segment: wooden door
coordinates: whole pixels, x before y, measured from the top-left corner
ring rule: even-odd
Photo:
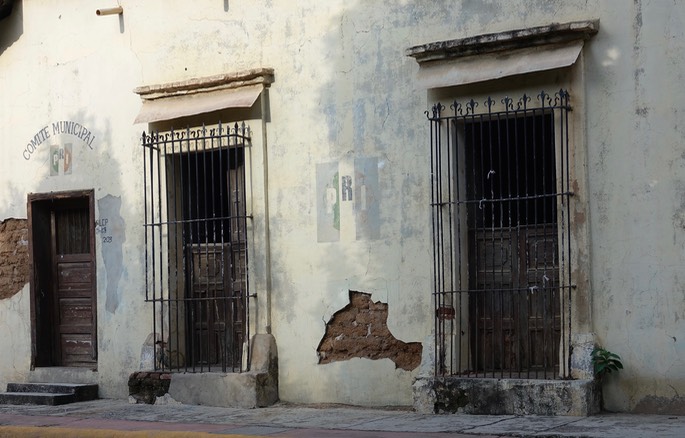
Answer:
[[[90,214],[88,206],[81,206],[68,203],[62,205],[58,204],[51,212],[51,229],[53,301],[54,338],[53,343],[53,364],[61,366],[77,366],[92,367],[96,366],[95,285],[95,267],[91,228]]]
[[[189,292],[191,299],[188,317],[191,342],[188,352],[194,365],[214,365],[225,364],[229,368],[240,368],[242,357],[242,348],[246,327],[246,253],[247,249],[245,223],[244,165],[240,162],[233,165],[225,174],[226,199],[220,197],[214,200],[215,211],[230,211],[230,218],[222,222],[219,233],[206,233],[207,242],[191,244],[188,248],[190,265],[188,269],[190,273]],[[231,205],[224,205],[225,210],[215,205],[222,200]],[[210,218],[204,218],[208,226],[210,226]]]
[[[556,224],[546,224],[521,228],[519,234],[521,247],[519,254],[522,276],[520,286],[524,291],[520,292],[520,301],[525,296],[526,304],[523,308],[522,323],[528,324],[520,329],[527,335],[527,340],[522,347],[523,365],[528,365],[527,371],[540,370],[556,372],[559,361],[558,351],[561,334],[561,303],[559,290],[558,239]]]
[[[227,325],[227,305],[226,301],[228,286],[224,279],[230,265],[228,244],[199,244],[191,246],[192,278],[191,290],[192,304],[191,309],[192,339],[194,364],[219,364],[225,352],[225,345]]]
[[[558,345],[560,337],[560,302],[558,288],[557,228],[553,223],[547,225],[480,230],[471,233],[471,299],[471,345],[475,368],[480,371],[491,372],[507,371],[522,373],[538,370],[553,371],[558,363]]]

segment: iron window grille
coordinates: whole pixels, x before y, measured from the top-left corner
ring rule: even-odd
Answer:
[[[482,104],[473,100],[452,103],[449,110],[439,103],[426,113],[430,126],[431,145],[433,280],[434,287],[436,375],[443,376],[556,379],[568,377],[570,362],[572,279],[569,204],[571,199],[569,159],[569,93],[561,90],[553,95],[542,92],[535,97],[536,105],[531,105],[533,98],[524,94],[517,102],[506,96],[498,102],[489,96]]]
[[[249,127],[244,123],[225,126],[220,123],[215,127],[189,128],[179,131],[143,133],[145,204],[144,220],[145,244],[146,301],[152,304],[155,339],[154,359],[155,369],[187,372],[244,371],[249,360],[249,351],[246,341],[249,337],[249,297],[247,231],[245,160],[246,149],[250,144]]]

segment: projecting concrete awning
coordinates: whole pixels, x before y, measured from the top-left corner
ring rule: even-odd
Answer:
[[[134,91],[142,97],[143,105],[134,123],[149,123],[205,113],[230,108],[250,108],[255,102],[264,89],[273,82],[273,70],[264,68],[229,74],[193,79],[186,81],[142,87],[138,87]]]
[[[531,28],[426,44],[407,49],[406,54],[416,59],[420,66],[418,80],[421,85],[427,88],[436,88],[462,85],[507,77],[522,74],[567,67],[575,63],[578,58],[586,39],[597,33],[599,26],[598,20],[591,20]]]
[[[583,46],[583,42],[577,42],[569,46],[527,49],[509,52],[505,54],[474,56],[460,60],[460,63],[445,62],[422,65],[418,73],[418,83],[425,88],[435,88],[461,85],[502,78],[515,75],[566,67],[575,63]]]
[[[193,94],[176,97],[164,98],[152,100],[145,100],[139,113],[134,123],[146,123],[167,120],[229,108],[250,108],[259,96],[263,89],[263,85],[253,85],[253,86],[222,90],[211,92]]]

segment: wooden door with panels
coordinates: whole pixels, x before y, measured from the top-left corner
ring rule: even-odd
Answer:
[[[96,279],[94,225],[94,206],[93,191],[81,191],[29,195],[28,208],[29,213],[31,268],[32,360],[33,366],[56,366],[97,368]]]
[[[474,353],[475,369],[487,372],[497,372],[504,370],[520,373],[528,373],[538,371],[554,371],[558,363],[558,344],[561,332],[559,283],[558,278],[558,260],[557,229],[555,224],[542,225],[480,231],[473,233],[473,281],[471,294],[472,334],[472,349]]]
[[[187,193],[193,193],[192,189],[186,193],[187,217],[191,220],[185,229],[190,241],[186,245],[189,299],[187,319],[188,334],[191,340],[187,353],[189,364],[196,366],[225,364],[226,368],[240,368],[246,325],[246,258],[247,248],[245,224],[245,212],[244,163],[242,151],[205,152],[208,156],[192,157],[200,163],[216,163],[214,171],[205,169],[204,176],[188,172],[188,181],[193,185],[206,191],[207,196],[201,200],[204,205],[195,207]],[[218,180],[207,179],[213,176]]]
[[[561,333],[561,318],[559,281],[557,199],[554,123],[551,113],[540,112],[524,117],[482,117],[465,124],[464,135],[466,170],[465,179],[468,198],[470,319],[472,362],[476,370],[494,374],[506,372],[514,376],[530,377],[530,373],[554,374],[559,362],[559,345]]]

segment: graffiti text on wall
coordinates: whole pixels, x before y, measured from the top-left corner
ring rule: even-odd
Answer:
[[[95,230],[97,234],[101,234],[102,243],[112,243],[113,239],[112,236],[108,231],[107,227],[109,220],[108,218],[101,218],[95,221],[96,226]]]
[[[92,150],[95,137],[89,129],[79,123],[71,121],[57,121],[49,124],[41,128],[27,144],[22,153],[25,160],[30,160],[34,153],[39,150],[44,143],[50,144],[50,161],[51,175],[58,175],[62,167],[62,174],[70,174],[72,161],[72,143],[66,143],[63,145],[54,144],[57,142],[52,138],[62,135],[70,135],[76,137]]]

